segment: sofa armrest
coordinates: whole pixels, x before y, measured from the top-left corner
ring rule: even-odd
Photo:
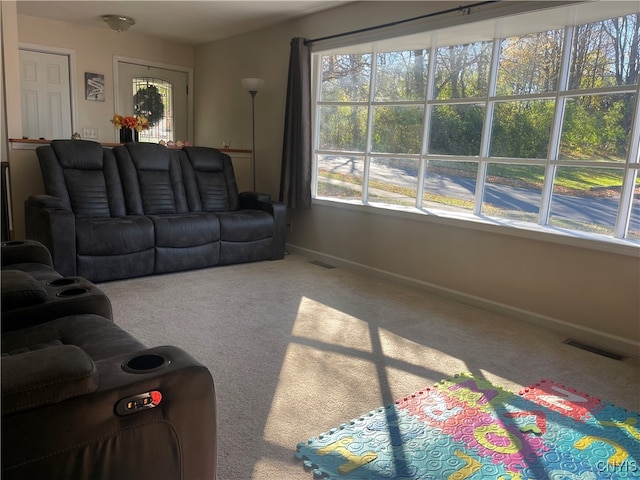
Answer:
[[[76,248],[75,217],[72,211],[65,208],[61,200],[55,197],[47,195],[36,195],[28,198],[25,203],[26,236],[30,239],[40,242],[48,249],[51,255],[55,269],[63,276],[71,276],[76,275]]]
[[[259,209],[258,204],[263,203],[267,203],[271,202],[271,194],[259,192],[249,191],[239,193],[239,204],[241,209]]]
[[[11,265],[22,263],[40,263],[53,268],[53,263],[50,252],[42,243],[31,240],[19,241],[7,241],[2,243],[1,254],[2,267],[7,267]]]
[[[216,479],[216,405],[213,381],[209,370],[178,347],[163,346],[149,349],[143,349],[95,360],[100,378],[99,388],[92,393],[75,397],[45,408],[19,412],[2,418],[3,434],[12,441],[3,441],[3,478],[45,478],[57,479],[80,478],[163,478]],[[123,401],[128,404],[129,399],[148,392],[160,392],[160,398],[155,407],[134,409],[131,414],[122,414],[118,406]],[[127,371],[125,366],[133,360],[139,371]],[[159,365],[153,360],[157,357],[165,358],[165,362]]]
[[[20,353],[2,355],[2,415],[10,414],[60,402],[64,400],[96,391],[98,387],[98,378],[96,366],[89,356],[79,347],[72,345],[56,345]]]
[[[1,275],[1,308],[3,312],[14,309],[28,307],[44,303],[47,299],[47,292],[45,287],[31,276],[22,271],[3,269]],[[2,320],[5,321],[4,314]]]
[[[287,213],[286,204],[276,201],[272,201],[270,195],[266,193],[254,192],[247,191],[240,193],[240,205],[241,209],[250,209],[266,211],[274,218],[274,235],[271,259],[276,260],[284,258],[286,247],[286,235]]]

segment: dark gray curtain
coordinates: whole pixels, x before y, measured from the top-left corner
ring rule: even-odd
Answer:
[[[312,155],[311,138],[311,49],[304,38],[293,38],[291,42],[291,49],[289,66],[282,161],[281,168],[280,201],[285,202],[289,208],[311,208]]]

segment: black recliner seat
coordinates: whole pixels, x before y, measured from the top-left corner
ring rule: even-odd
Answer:
[[[214,385],[209,371],[180,348],[169,346],[147,348],[112,322],[100,316],[87,314],[64,317],[25,329],[16,330],[2,334],[2,479],[150,479],[215,479],[216,459],[216,414]]]
[[[67,315],[78,314],[95,314],[111,320],[112,316],[111,302],[104,292],[92,283],[81,277],[63,277],[54,270],[50,254],[44,245],[30,239],[29,241],[10,241],[2,243],[1,252],[2,269],[1,274],[2,306],[2,317],[1,328],[3,333],[36,325]]]
[[[286,208],[284,204],[272,202],[270,196],[253,192],[244,192],[241,196],[238,190],[230,157],[215,149],[204,147],[184,147],[180,158],[187,195],[189,210],[193,212],[215,212],[220,222],[220,264],[228,264],[269,259],[280,259],[284,257],[286,222]]]
[[[18,240],[20,241],[8,241],[2,242],[1,253],[1,266],[2,270],[18,270],[27,273],[36,280],[51,281],[61,278],[61,276],[53,267],[53,263],[50,252],[39,242]]]
[[[113,149],[123,181],[125,200],[128,215],[145,215],[152,221],[155,235],[155,260],[154,273],[163,273],[217,265],[219,260],[220,244],[220,222],[215,215],[189,212],[179,161],[174,157],[178,152],[157,144],[129,143],[124,146]]]
[[[26,201],[26,222],[27,238],[41,242],[50,250],[56,270],[63,276],[79,275],[94,282],[137,276],[154,274],[155,241],[153,224],[150,218],[138,215],[127,215],[122,186],[115,158],[112,151],[95,142],[79,140],[53,140],[50,145],[38,147],[37,151],[45,188],[46,195],[32,196]]]

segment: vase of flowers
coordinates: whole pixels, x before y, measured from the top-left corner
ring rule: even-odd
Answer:
[[[149,129],[149,123],[146,117],[138,115],[134,116],[123,116],[116,113],[111,120],[114,127],[119,129],[120,139],[120,143],[139,142],[139,133],[140,131]]]

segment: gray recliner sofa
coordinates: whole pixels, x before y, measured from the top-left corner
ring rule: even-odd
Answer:
[[[286,235],[286,206],[264,194],[238,191],[230,157],[216,149],[205,147],[186,147],[180,150],[149,143],[130,143],[110,149],[95,142],[80,140],[53,140],[50,145],[38,147],[37,151],[46,193],[30,197],[25,204],[27,238],[42,242],[51,252],[55,269],[65,276],[77,275],[96,282],[228,264],[262,260],[284,259]]]

